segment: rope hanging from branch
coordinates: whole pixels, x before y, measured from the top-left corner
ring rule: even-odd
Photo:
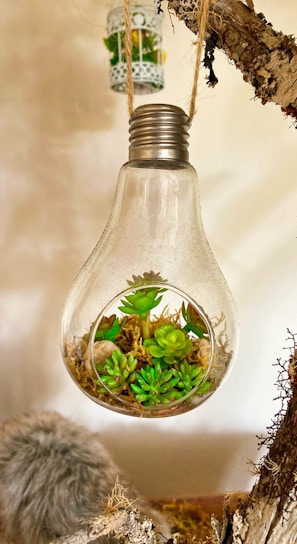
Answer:
[[[296,39],[292,34],[286,35],[282,32],[274,29],[271,23],[267,21],[262,13],[256,13],[251,1],[247,2],[235,0],[212,0],[208,21],[209,36],[207,41],[215,38],[215,47],[223,51],[233,66],[242,72],[243,80],[254,88],[255,97],[260,99],[262,104],[271,103],[277,104],[286,115],[291,116],[294,120],[294,124],[297,128],[297,46]],[[167,0],[168,9],[196,35],[197,31],[197,15],[196,10],[197,0]]]
[[[207,24],[210,5],[210,0],[201,0],[198,10],[197,14],[198,30],[199,28],[197,39],[196,48],[197,46],[196,54],[195,69],[192,90],[189,112],[190,121],[192,121],[194,116],[196,112],[196,103],[198,91],[198,83],[200,70],[203,45],[205,38]]]
[[[205,38],[207,24],[209,11],[211,0],[200,0],[197,12],[197,20],[199,32],[198,33],[196,45],[197,48],[196,53],[195,69],[189,109],[189,116],[191,122],[196,112],[196,104],[198,89],[198,84],[201,61],[203,45]],[[127,69],[127,84],[128,106],[128,111],[130,117],[132,115],[134,108],[134,90],[132,64],[132,29],[130,3],[130,0],[124,0],[125,10],[125,50]]]

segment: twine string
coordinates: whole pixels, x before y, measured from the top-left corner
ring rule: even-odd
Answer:
[[[197,14],[198,31],[197,38],[197,45],[194,75],[189,110],[189,115],[190,121],[192,121],[196,112],[196,105],[198,90],[198,84],[203,46],[205,36],[211,0],[197,0],[198,5]],[[128,111],[130,117],[134,110],[134,89],[132,65],[132,28],[130,4],[130,0],[124,0],[125,12],[125,50],[127,69],[127,84],[128,106]]]
[[[133,81],[132,60],[132,25],[131,21],[130,0],[125,0],[125,50],[127,69],[127,85],[128,107],[128,112],[130,117],[133,113],[134,107],[134,85]]]
[[[203,45],[205,37],[208,18],[210,5],[210,0],[201,0],[201,4],[200,2],[197,15],[198,28],[197,45],[195,67],[192,90],[189,111],[189,116],[191,122],[196,112],[196,103],[198,91],[198,84],[201,62],[202,53]]]

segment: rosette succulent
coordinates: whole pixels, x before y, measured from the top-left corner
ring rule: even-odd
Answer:
[[[140,289],[129,295],[126,295],[125,299],[121,300],[122,305],[118,309],[127,314],[138,314],[141,319],[145,319],[148,315],[151,309],[155,308],[162,300],[162,296],[156,298],[158,293],[161,291],[157,288],[148,288],[146,289]]]
[[[172,364],[178,359],[182,359],[192,351],[192,343],[183,330],[177,328],[171,324],[165,324],[155,330],[154,334],[154,338],[151,338],[144,340],[143,344],[148,350],[151,356],[158,359],[163,359],[168,364]]]
[[[96,384],[100,386],[98,390],[99,393],[106,393],[106,389],[101,382],[114,393],[117,394],[128,388],[128,384],[135,380],[135,372],[138,362],[131,353],[128,357],[119,350],[115,350],[110,357],[108,357],[103,363],[99,363],[96,365],[101,381],[97,379]]]
[[[162,295],[158,296],[162,292],[166,291],[166,288],[151,286],[148,285],[158,282],[164,283],[167,280],[163,280],[160,275],[153,272],[144,273],[144,276],[133,276],[133,281],[127,281],[130,287],[139,287],[139,288],[121,300],[121,306],[119,306],[119,310],[127,314],[132,315],[134,314],[139,315],[142,327],[142,333],[144,338],[149,338],[151,334],[150,311],[154,308],[159,305],[162,299]]]
[[[190,393],[197,387],[196,393],[204,395],[211,386],[211,381],[202,382],[206,371],[199,366],[190,364],[186,361],[181,362],[177,367],[173,367],[162,368],[162,361],[158,359],[152,359],[152,365],[147,365],[139,371],[135,371],[135,381],[130,384],[130,389],[134,394],[137,401],[144,406],[151,406],[170,403],[183,398]]]
[[[180,395],[178,391],[174,388],[180,377],[174,377],[173,369],[162,370],[161,366],[159,361],[154,361],[154,366],[147,365],[138,372],[135,372],[136,378],[136,383],[131,383],[131,389],[135,395],[136,400],[145,406],[157,405],[162,404],[167,404],[177,399]]]
[[[176,387],[183,391],[183,396],[190,392],[200,383],[202,384],[197,388],[197,393],[202,394],[206,393],[211,386],[211,382],[207,381],[203,382],[205,371],[202,367],[194,364],[189,364],[187,360],[183,360],[180,364],[178,369],[174,369],[174,377],[178,377],[178,381]]]

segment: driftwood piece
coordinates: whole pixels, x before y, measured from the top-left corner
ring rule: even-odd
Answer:
[[[277,385],[281,402],[281,408],[275,417],[271,426],[267,428],[268,433],[266,437],[260,437],[260,445],[268,446],[268,452],[255,467],[259,477],[247,499],[241,502],[223,528],[220,536],[215,539],[220,544],[297,544],[297,339],[295,335],[289,335],[293,343],[291,350],[291,357],[284,363],[278,362],[280,370]]]
[[[100,516],[92,520],[85,522],[83,527],[73,534],[56,539],[50,544],[87,544],[105,536],[114,537],[118,540],[127,541],[131,544],[156,544],[156,538],[152,523],[148,520],[140,521],[139,514],[137,510],[129,508],[125,509],[122,508],[117,511]]]
[[[81,525],[75,533],[60,537],[51,542],[50,544],[87,544],[100,538],[100,542],[113,542],[109,537],[114,537],[117,541],[128,542],[131,544],[157,544],[156,532],[152,521],[143,517],[137,509],[133,506],[133,502],[126,495],[126,491],[117,481],[107,503],[105,513],[95,518],[83,520]],[[101,538],[108,537],[106,540]]]
[[[211,0],[207,31],[205,65],[211,69],[209,84],[214,85],[217,81],[213,73],[212,62],[213,51],[215,47],[222,49],[228,57],[243,74],[243,79],[253,86],[256,97],[260,99],[262,103],[272,102],[281,107],[282,111],[297,121],[297,45],[293,35],[285,35],[279,31],[275,31],[270,23],[268,23],[262,13],[257,14],[253,8],[253,3],[249,0],[248,5],[238,0]],[[200,5],[200,0],[167,0],[169,10],[182,20],[193,33],[197,34],[198,30],[197,15]],[[162,0],[156,3],[161,8]],[[207,53],[207,48],[210,53],[210,59]]]

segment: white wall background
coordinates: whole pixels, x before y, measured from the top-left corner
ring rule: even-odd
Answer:
[[[116,94],[108,88],[108,55],[102,43],[109,4],[101,0],[76,0],[76,8],[72,0],[2,0],[0,23],[0,103],[1,251],[0,318],[1,322],[0,417],[4,419],[32,409],[55,409],[92,429],[100,431],[119,464],[126,468],[141,491],[152,497],[195,495],[248,488],[251,484],[245,459],[258,456],[256,434],[264,432],[277,408],[275,382],[277,372],[273,365],[278,357],[288,355],[283,350],[287,336],[287,327],[296,332],[296,241],[297,164],[296,133],[290,120],[285,118],[276,105],[262,105],[253,99],[253,92],[223,54],[217,53],[215,68],[220,83],[214,90],[205,85],[203,71],[199,84],[198,110],[191,132],[191,162],[199,171],[203,218],[209,241],[237,301],[241,324],[241,343],[236,365],[227,383],[204,406],[184,415],[159,421],[139,420],[119,415],[99,407],[82,394],[71,380],[63,364],[59,348],[59,317],[68,288],[98,239],[109,214],[118,171],[127,158],[128,145],[126,96]],[[174,33],[167,15],[164,26],[164,44],[167,54],[165,90],[155,95],[136,99],[136,105],[151,101],[174,103],[188,110],[194,67],[193,35],[174,19]],[[278,30],[293,34],[297,25],[296,0],[255,0],[256,11],[262,11]]]

